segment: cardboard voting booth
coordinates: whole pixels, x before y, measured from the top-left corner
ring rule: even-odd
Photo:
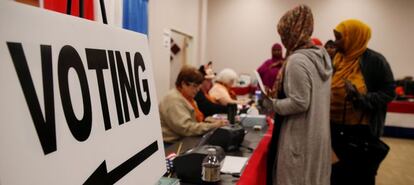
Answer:
[[[9,1],[0,1],[0,8],[0,141],[0,185],[38,185],[57,184],[61,185],[88,184],[155,184],[165,171],[164,153],[155,88],[149,50],[146,36],[141,34],[105,25],[100,23],[62,14]]]

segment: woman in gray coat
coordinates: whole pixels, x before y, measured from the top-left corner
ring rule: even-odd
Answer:
[[[267,98],[264,103],[266,107],[273,109],[276,113],[275,122],[275,127],[270,145],[268,160],[268,177],[267,184],[280,185],[330,185],[331,159],[331,147],[329,117],[330,107],[330,89],[332,69],[331,63],[329,55],[324,48],[314,46],[310,41],[313,30],[313,17],[310,8],[304,5],[300,5],[286,13],[280,20],[278,24],[278,29],[282,42],[287,50],[287,60],[278,79],[278,84],[279,88],[276,98]]]

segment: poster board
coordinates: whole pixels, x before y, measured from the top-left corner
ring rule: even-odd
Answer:
[[[165,160],[151,59],[146,36],[138,33],[108,26],[104,24],[9,1],[0,1],[0,103],[0,185],[55,184],[65,185],[84,184],[155,184],[165,171]]]

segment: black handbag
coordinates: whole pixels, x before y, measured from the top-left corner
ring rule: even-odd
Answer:
[[[364,114],[362,113],[359,124],[355,125],[351,125],[345,124],[346,108],[346,102],[345,100],[342,124],[331,124],[331,129],[332,145],[333,149],[340,161],[343,161],[344,164],[351,165],[356,171],[360,170],[369,173],[376,174],[380,164],[385,158],[389,151],[389,146],[382,141],[377,137],[373,135],[369,125],[363,125],[361,124]]]

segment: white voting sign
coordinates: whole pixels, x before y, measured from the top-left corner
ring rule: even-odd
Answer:
[[[155,184],[165,171],[164,152],[151,62],[146,35],[112,27],[99,23],[9,1],[0,1],[0,8],[0,173],[0,185],[49,185],[110,184],[147,185]]]

